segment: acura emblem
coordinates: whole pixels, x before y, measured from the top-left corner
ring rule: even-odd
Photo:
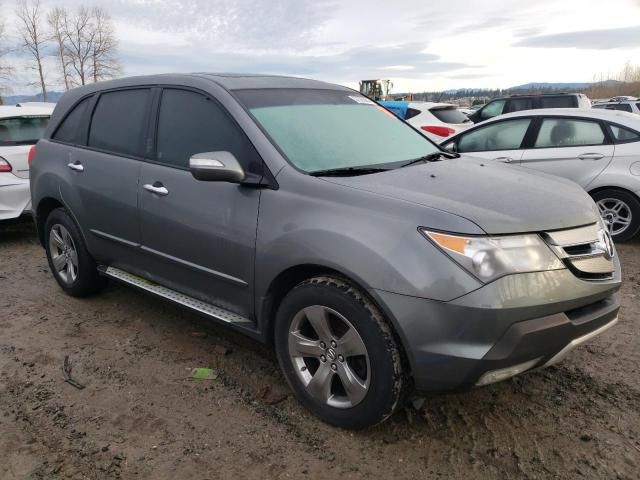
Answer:
[[[606,259],[610,260],[614,257],[615,253],[614,245],[610,233],[606,230],[601,229],[598,233],[597,247],[603,251]]]

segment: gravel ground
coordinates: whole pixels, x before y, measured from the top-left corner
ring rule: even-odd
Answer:
[[[291,397],[271,349],[209,323],[202,318],[127,287],[112,283],[100,296],[82,300],[65,296],[55,283],[30,223],[0,227],[0,479],[138,479],[337,478],[547,478],[640,479],[640,312],[640,240],[619,246],[625,277],[622,309],[618,326],[573,352],[561,365],[462,394],[428,397],[420,410],[406,408],[384,424],[366,432],[354,433],[331,428],[312,417]],[[215,380],[195,381],[188,379],[192,367],[211,367],[219,374]],[[62,364],[68,354],[73,377],[86,388],[78,389],[63,381]]]

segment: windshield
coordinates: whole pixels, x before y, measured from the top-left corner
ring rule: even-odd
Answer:
[[[335,169],[367,167],[393,167],[394,162],[404,162],[433,153],[441,150],[419,133],[399,120],[394,115],[358,93],[347,91],[308,89],[258,89],[235,91],[237,97],[250,111],[262,127],[295,167],[309,173]]]
[[[49,119],[47,116],[31,116],[25,117],[6,118],[0,119],[0,145],[6,146],[13,145],[22,145],[35,144],[43,135]]]

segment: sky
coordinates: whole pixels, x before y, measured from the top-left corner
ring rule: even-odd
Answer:
[[[119,54],[126,75],[172,72],[212,71],[281,74],[313,78],[356,87],[359,79],[391,78],[394,92],[435,91],[457,88],[504,88],[530,82],[588,82],[601,75],[608,77],[619,71],[627,60],[640,65],[640,0],[451,0],[445,1],[411,0],[110,0],[42,0],[44,7],[63,6],[73,10],[81,4],[102,6],[110,13],[119,39]],[[16,75],[10,86],[14,93],[33,93],[32,74],[26,67],[26,59],[16,53],[7,58],[16,67]],[[0,14],[12,42],[16,42],[14,0],[0,0]],[[50,90],[59,89],[60,83],[50,57],[48,80]]]

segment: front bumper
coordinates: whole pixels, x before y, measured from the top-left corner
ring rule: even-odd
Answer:
[[[0,174],[0,221],[5,220],[14,219],[31,210],[31,202],[29,180],[17,177],[10,172],[4,172]]]
[[[613,279],[602,281],[585,281],[576,277],[568,269],[506,276],[450,302],[442,302],[400,295],[377,290],[371,293],[377,296],[396,326],[408,356],[416,389],[420,392],[450,391],[501,380],[519,372],[517,366],[523,371],[560,361],[572,348],[600,333],[615,323],[620,304],[620,268],[617,260]]]

